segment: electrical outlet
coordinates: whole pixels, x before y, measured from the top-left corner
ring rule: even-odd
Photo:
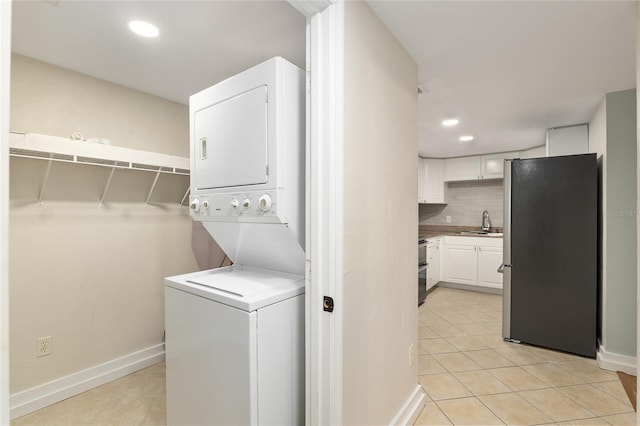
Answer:
[[[409,346],[409,365],[410,367],[414,365],[415,359],[415,347],[414,343],[411,343]]]
[[[39,357],[51,354],[52,350],[51,345],[51,336],[47,336],[45,337],[41,337],[37,339],[37,357]]]
[[[446,216],[446,223],[451,223],[451,216]]]

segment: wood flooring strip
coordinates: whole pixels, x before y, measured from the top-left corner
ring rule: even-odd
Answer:
[[[637,392],[637,380],[636,376],[634,376],[618,371],[617,374],[626,392],[635,411],[637,412],[636,406]]]

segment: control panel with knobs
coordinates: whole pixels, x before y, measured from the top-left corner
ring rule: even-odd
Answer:
[[[191,198],[189,205],[192,217],[197,220],[224,220],[228,219],[232,221],[240,219],[243,221],[251,221],[254,219],[260,222],[268,221],[268,222],[284,220],[278,216],[278,210],[276,201],[278,197],[277,191],[262,191],[260,192],[239,192],[232,194],[215,194],[195,196]]]

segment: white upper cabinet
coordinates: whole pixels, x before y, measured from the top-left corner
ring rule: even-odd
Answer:
[[[501,153],[481,156],[481,161],[482,179],[499,179],[503,178],[504,172],[504,160],[509,159],[520,158],[520,152],[509,152],[507,153]]]
[[[503,178],[504,160],[507,159],[520,158],[520,152],[508,152],[506,153],[491,154],[487,155],[445,159],[445,181],[449,182],[454,181],[463,181],[487,179],[499,179]]]
[[[588,124],[570,126],[548,129],[547,134],[547,146],[549,156],[557,156],[581,154],[588,153]]]
[[[418,199],[419,203],[440,204],[445,203],[445,190],[443,168],[444,170],[444,160],[438,159],[427,159],[419,158],[419,194]]]
[[[423,195],[424,191],[424,187],[426,179],[427,167],[426,169],[425,160],[422,158],[418,157],[418,165],[417,169],[418,175],[418,194],[417,192],[418,199],[418,203],[424,203],[424,199]]]
[[[480,179],[481,174],[480,161],[480,156],[473,156],[469,157],[450,158],[445,160],[445,170],[446,168],[445,177],[446,175],[445,181],[464,181]]]

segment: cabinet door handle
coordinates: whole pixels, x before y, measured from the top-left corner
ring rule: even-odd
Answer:
[[[497,270],[498,273],[503,273],[504,271],[504,263],[502,263]]]

